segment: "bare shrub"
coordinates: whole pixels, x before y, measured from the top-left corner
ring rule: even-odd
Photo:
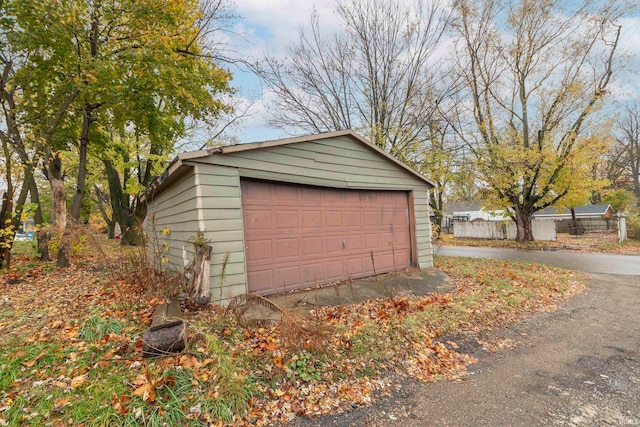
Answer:
[[[245,294],[233,298],[227,308],[227,312],[235,316],[237,323],[245,327],[258,326],[269,326],[273,328],[274,333],[280,340],[282,347],[288,351],[300,351],[304,350],[319,353],[326,351],[330,336],[330,326],[312,314],[295,310],[289,310],[281,307],[268,298],[254,294]]]

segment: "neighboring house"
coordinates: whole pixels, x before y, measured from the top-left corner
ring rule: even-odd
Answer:
[[[22,229],[22,231],[26,233],[35,229],[35,222],[33,217],[31,216],[27,216],[23,215],[21,223]]]
[[[577,225],[578,228],[585,232],[600,231],[613,231],[617,230],[617,218],[612,208],[609,204],[594,204],[590,205],[578,206],[574,208]],[[573,228],[571,210],[567,209],[546,208],[533,214],[534,219],[555,219],[557,232],[571,232]]]
[[[452,233],[455,226],[454,223],[458,222],[477,221],[481,220],[486,221],[503,221],[510,218],[505,217],[503,210],[490,211],[482,207],[483,201],[481,200],[476,200],[472,201],[464,201],[452,202],[446,206],[442,221],[441,227],[444,232]]]
[[[431,232],[429,219],[428,192],[433,183],[352,131],[348,130],[307,136],[221,147],[209,150],[180,154],[147,190],[148,214],[145,223],[151,247],[162,253],[166,268],[180,272],[193,258],[193,242],[200,231],[211,247],[210,282],[213,298],[222,302],[246,292],[270,294],[372,275],[413,266],[423,268],[432,266]]]

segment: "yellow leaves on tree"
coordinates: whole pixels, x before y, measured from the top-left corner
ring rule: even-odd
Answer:
[[[613,62],[621,27],[616,22],[624,10],[613,1],[601,3],[589,0],[584,9],[567,14],[561,12],[559,2],[540,0],[513,3],[507,12],[501,9],[502,3],[491,0],[476,2],[463,1],[455,4],[459,20],[454,24],[461,37],[457,47],[459,72],[464,80],[470,105],[458,118],[459,134],[473,153],[482,181],[493,190],[493,203],[511,209],[517,225],[517,241],[533,240],[531,221],[533,213],[550,206],[570,205],[584,197],[585,193],[603,185],[591,177],[592,168],[602,154],[607,143],[602,123],[589,123],[589,119],[600,108],[613,72]],[[591,136],[583,137],[587,129],[591,129]]]

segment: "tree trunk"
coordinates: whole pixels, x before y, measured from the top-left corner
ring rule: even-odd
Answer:
[[[113,213],[113,220],[121,225],[121,244],[125,246],[131,245],[136,246],[143,244],[143,235],[141,225],[146,215],[146,203],[141,202],[139,197],[134,198],[133,203],[123,187],[121,177],[110,160],[104,159],[103,163],[105,167],[109,188],[110,201]]]
[[[534,241],[532,229],[532,222],[533,210],[529,208],[525,207],[517,206],[515,209],[515,220],[517,229],[516,238],[516,242],[530,242]]]
[[[11,215],[13,210],[13,199],[14,193],[12,177],[12,161],[7,139],[2,137],[2,148],[5,159],[5,172],[6,190],[2,195],[2,201],[0,209],[0,269],[10,267],[11,253],[11,249],[13,244],[15,233],[15,227],[13,223]]]
[[[107,224],[107,238],[110,239],[114,239],[115,237],[115,222],[111,221],[107,221],[105,220]]]
[[[53,177],[50,180],[50,184],[52,191],[52,218],[54,230],[59,231],[64,230],[67,223],[66,198],[65,194],[64,183],[61,178]]]
[[[91,124],[95,121],[92,115],[94,107],[87,104],[84,109],[83,124],[79,147],[79,151],[78,170],[76,186],[76,192],[73,199],[71,210],[71,217],[77,222],[79,222],[82,203],[86,190],[87,162],[87,155],[89,140],[89,132]]]
[[[42,230],[44,224],[44,220],[41,207],[38,188],[34,178],[31,182],[30,188],[31,202],[37,204],[34,214],[34,222],[37,230],[36,234],[38,251],[41,260],[46,262],[51,261],[48,244],[50,235],[48,231]]]
[[[210,264],[212,247],[210,246],[198,243],[195,243],[194,275],[193,280],[193,289],[191,293],[191,298],[194,303],[199,304],[208,304],[210,301]]]
[[[443,208],[443,196],[441,191],[436,191],[435,188],[430,190],[430,194],[429,203],[431,207],[434,217],[434,225],[438,225],[437,226],[440,231],[442,226]]]
[[[87,162],[87,155],[89,140],[89,131],[91,125],[94,121],[92,114],[95,107],[86,103],[84,110],[83,123],[79,147],[79,155],[76,188],[71,208],[71,215],[74,225],[79,224],[82,203],[86,190]],[[72,233],[67,223],[60,245],[57,261],[57,267],[65,267],[69,265],[69,258]]]
[[[638,201],[639,207],[640,205],[640,172],[639,174],[637,170],[633,170],[633,182],[634,194],[636,198]]]
[[[13,241],[13,236],[10,229],[6,232],[7,228],[2,228],[0,235],[0,269],[7,267],[8,268],[10,264],[11,252],[11,248]],[[12,205],[11,196],[5,191],[2,196],[2,203],[0,209],[0,224],[8,224],[10,221],[12,210]]]
[[[57,255],[56,266],[60,268],[64,267],[68,267],[70,263],[70,231],[67,226],[64,231],[60,241]]]
[[[63,233],[59,245],[56,265],[59,267],[65,267],[69,265],[69,247],[64,242],[68,240],[67,221],[66,198],[65,194],[64,183],[62,176],[62,163],[59,152],[55,152],[53,157],[49,156],[50,160],[48,167],[48,175],[50,184],[52,191],[52,202],[53,232],[57,234]]]
[[[46,170],[48,180],[50,184],[52,196],[52,219],[53,231],[56,233],[62,231],[66,226],[66,198],[62,170],[62,160],[59,152],[52,152],[47,149],[46,157],[47,161]]]
[[[571,216],[571,230],[570,234],[577,234],[577,224],[575,212],[575,208],[573,207],[570,208]]]

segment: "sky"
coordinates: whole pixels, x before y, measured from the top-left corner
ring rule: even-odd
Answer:
[[[254,63],[266,54],[278,57],[286,57],[286,47],[297,41],[300,29],[308,26],[313,8],[317,10],[322,28],[330,32],[338,30],[340,23],[334,11],[335,1],[327,0],[315,2],[310,0],[235,0],[235,11],[241,17],[235,21],[229,41],[230,48]],[[250,116],[241,121],[234,130],[239,143],[274,139],[290,136],[281,130],[268,126],[269,90],[261,84],[260,79],[248,72],[234,66],[230,69],[234,77],[232,84],[237,90],[236,96],[241,105],[250,105]],[[625,18],[621,22],[623,26],[619,51],[619,55],[625,55],[621,62],[627,69],[614,71],[614,82],[609,86],[616,99],[627,101],[640,98],[640,12]]]
[[[287,47],[298,39],[300,29],[308,25],[312,11],[315,7],[324,29],[331,31],[337,30],[339,23],[334,11],[334,1],[326,1],[316,4],[308,0],[237,0],[235,4],[236,13],[240,16],[233,27],[233,35],[230,39],[231,49],[240,53],[243,57],[251,62],[255,62],[266,55],[281,57],[286,56]],[[234,67],[230,69],[233,75],[232,85],[237,89],[237,96],[241,99],[242,105],[251,105],[250,111],[251,115],[236,128],[236,136],[240,142],[250,142],[291,136],[281,130],[268,125],[269,90],[262,85],[259,78],[245,69]]]

